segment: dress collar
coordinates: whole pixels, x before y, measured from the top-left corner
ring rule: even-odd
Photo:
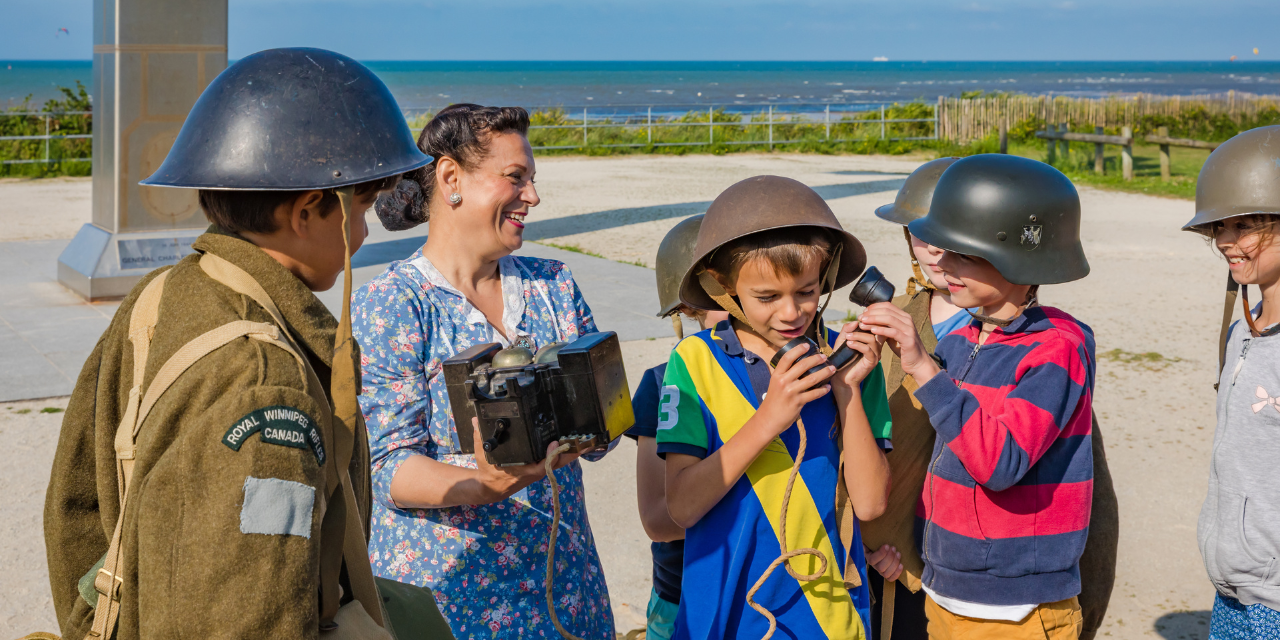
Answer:
[[[525,314],[524,285],[520,267],[513,256],[505,256],[497,260],[501,282],[503,305],[503,332],[491,331],[493,338],[505,347],[511,343],[508,337],[515,337],[530,334],[518,326]],[[409,262],[423,275],[429,285],[459,297],[462,301],[459,310],[470,326],[480,325],[487,329],[492,329],[483,313],[477,308],[419,251]]]

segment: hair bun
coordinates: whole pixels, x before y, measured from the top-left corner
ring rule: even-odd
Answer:
[[[379,197],[375,204],[375,211],[384,228],[389,231],[398,231],[410,229],[427,221],[428,217],[426,198],[418,181],[407,176],[401,179],[394,190]]]

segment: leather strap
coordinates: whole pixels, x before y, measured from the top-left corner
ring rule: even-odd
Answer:
[[[1219,378],[1225,366],[1226,350],[1229,332],[1235,303],[1240,287],[1229,272],[1227,278],[1227,283],[1219,342]],[[1251,311],[1245,308],[1245,317],[1251,316]],[[1216,380],[1214,386],[1216,391],[1218,385]]]
[[[884,580],[883,584],[881,604],[882,613],[881,622],[880,640],[891,640],[892,635],[893,619],[896,595],[897,580]]]

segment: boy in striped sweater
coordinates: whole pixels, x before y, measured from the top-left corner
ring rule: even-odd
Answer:
[[[915,392],[938,435],[924,488],[916,532],[926,567],[923,576],[930,639],[1078,638],[1081,630],[1079,561],[1088,532],[1092,492],[1091,405],[1095,362],[1092,330],[1061,310],[1035,305],[1038,286],[1084,278],[1089,268],[1079,241],[1079,198],[1070,180],[1050,166],[1023,158],[991,154],[959,160],[941,175],[927,216],[909,224],[911,234],[946,251],[939,263],[955,305],[980,308],[972,323],[939,340],[933,360],[920,342],[909,315],[890,304],[873,305],[859,321],[874,334],[886,338],[920,388]]]

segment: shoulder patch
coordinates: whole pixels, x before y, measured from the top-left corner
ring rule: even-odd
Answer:
[[[246,440],[255,433],[261,433],[260,437],[263,442],[301,449],[310,449],[314,454],[319,464],[323,466],[326,460],[323,439],[313,420],[304,412],[296,408],[280,405],[257,409],[245,415],[229,428],[221,440],[229,448],[237,452]]]

